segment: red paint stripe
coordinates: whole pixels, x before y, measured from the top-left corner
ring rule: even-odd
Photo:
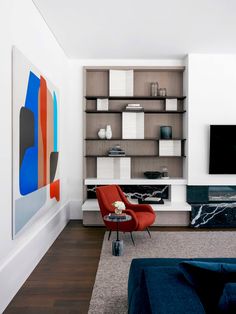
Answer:
[[[46,186],[47,184],[47,84],[45,79],[41,76],[40,79],[40,121],[42,134],[43,150],[43,185]]]
[[[54,196],[59,203],[60,199],[60,180],[56,180],[56,181],[51,183],[50,186],[50,198],[54,198]]]

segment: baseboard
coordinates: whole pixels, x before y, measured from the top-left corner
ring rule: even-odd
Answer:
[[[42,258],[66,225],[69,219],[69,202],[55,212],[40,228],[26,243],[10,256],[4,264],[0,266],[0,283],[2,283],[0,286],[0,313],[2,313],[7,306]]]
[[[82,207],[83,201],[81,200],[72,200],[69,202],[70,212],[70,219],[73,220],[82,219],[83,217],[82,211]]]

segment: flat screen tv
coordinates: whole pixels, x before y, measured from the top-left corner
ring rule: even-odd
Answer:
[[[236,125],[210,125],[210,153],[209,174],[236,174]]]

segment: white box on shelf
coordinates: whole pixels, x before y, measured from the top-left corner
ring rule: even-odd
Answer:
[[[159,156],[181,156],[181,140],[159,140]]]
[[[131,177],[131,158],[125,157],[97,157],[97,178],[100,179],[130,179]]]
[[[109,95],[112,96],[133,96],[133,70],[110,70],[109,73]]]
[[[177,105],[177,98],[173,98],[175,99],[166,99],[165,104],[165,110],[168,111],[177,111],[178,106]]]
[[[122,138],[125,139],[144,139],[144,112],[123,112],[122,115]]]
[[[107,98],[103,99],[102,98],[98,98],[97,101],[97,111],[108,111],[108,100]]]

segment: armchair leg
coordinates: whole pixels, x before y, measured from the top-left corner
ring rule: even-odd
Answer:
[[[112,230],[109,230],[108,240],[109,242],[110,238]]]
[[[151,234],[148,227],[147,226],[146,230],[148,233],[150,238],[151,238]]]
[[[131,239],[134,246],[135,246],[135,243],[133,237],[132,232],[130,232]]]

